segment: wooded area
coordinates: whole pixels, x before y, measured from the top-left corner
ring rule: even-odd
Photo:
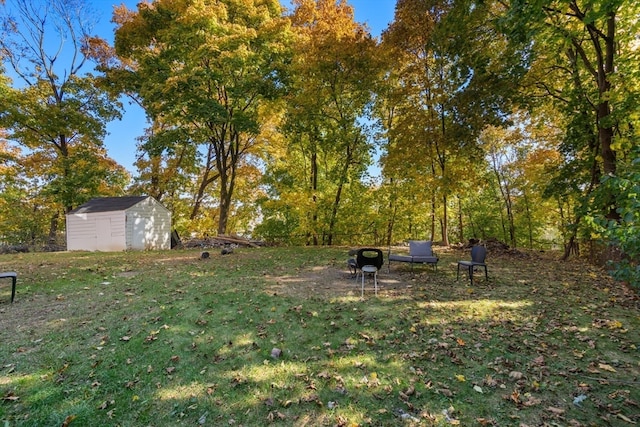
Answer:
[[[566,258],[588,244],[593,253],[616,254],[618,278],[638,283],[639,275],[640,160],[638,91],[640,82],[639,3],[633,0],[586,0],[486,1],[397,0],[394,20],[378,40],[354,18],[353,10],[345,0],[294,0],[289,11],[277,0],[157,1],[140,3],[137,10],[115,7],[115,46],[91,34],[89,11],[81,0],[53,0],[42,10],[27,0],[0,0],[2,15],[0,92],[0,243],[40,245],[57,240],[64,229],[64,213],[96,196],[149,194],[171,209],[179,235],[235,234],[290,244],[391,244],[410,237],[431,239],[442,244],[495,237],[514,247],[564,248]],[[133,176],[107,156],[103,143],[107,123],[122,114],[122,99],[141,105],[150,124],[138,143],[137,175]],[[74,54],[59,56],[63,42]]]

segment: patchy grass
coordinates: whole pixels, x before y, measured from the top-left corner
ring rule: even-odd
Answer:
[[[16,302],[10,305],[10,285],[0,282],[0,422],[7,426],[113,425],[134,426],[199,425],[357,425],[574,426],[629,426],[640,422],[638,297],[610,279],[601,271],[577,261],[562,263],[543,253],[513,257],[489,253],[489,282],[480,275],[474,286],[455,280],[456,261],[469,255],[443,251],[438,270],[394,264],[380,272],[380,293],[375,297],[369,278],[361,300],[359,286],[347,275],[345,248],[265,248],[235,250],[235,254],[199,260],[199,252],[13,254],[0,257],[0,271],[16,270],[19,274]]]

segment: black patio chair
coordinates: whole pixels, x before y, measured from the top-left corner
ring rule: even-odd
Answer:
[[[472,247],[471,254],[471,261],[462,260],[458,261],[457,270],[457,280],[459,280],[460,271],[461,267],[467,268],[471,286],[473,284],[473,273],[476,268],[484,268],[485,274],[485,279],[488,280],[488,275],[487,266],[485,262],[486,258],[487,251],[485,247],[480,245],[476,245]]]
[[[362,297],[364,293],[364,275],[367,274],[373,275],[374,279],[374,284],[375,294],[377,295],[378,286],[377,283],[377,272],[381,269],[384,262],[383,252],[379,249],[375,248],[363,248],[358,250],[356,257],[356,265],[359,271],[358,274],[362,274],[361,294]],[[355,279],[357,280],[357,274]]]

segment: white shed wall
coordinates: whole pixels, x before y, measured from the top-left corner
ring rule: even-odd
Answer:
[[[138,250],[162,250],[171,248],[171,242],[170,238],[171,230],[171,212],[154,199],[150,197],[126,210],[126,233],[127,249]]]
[[[126,249],[126,235],[125,231],[126,223],[124,211],[109,212],[86,214],[73,214],[67,215],[66,227],[67,239],[67,250],[104,251],[120,251]]]

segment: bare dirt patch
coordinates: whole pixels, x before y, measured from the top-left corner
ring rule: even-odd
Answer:
[[[317,267],[301,272],[294,276],[267,276],[267,280],[272,281],[272,285],[268,287],[269,291],[282,295],[297,297],[311,296],[325,298],[361,297],[362,276],[355,277],[350,274],[345,261],[344,267],[336,265]],[[406,266],[392,267],[390,271],[385,265],[378,273],[378,297],[395,296],[399,294],[411,295],[416,289],[425,290],[427,286],[437,286],[445,281],[450,282],[452,278],[447,274],[442,275],[428,267],[417,266],[413,272],[407,271]],[[364,297],[366,298],[374,295],[374,278],[370,275],[365,275],[364,282]]]

